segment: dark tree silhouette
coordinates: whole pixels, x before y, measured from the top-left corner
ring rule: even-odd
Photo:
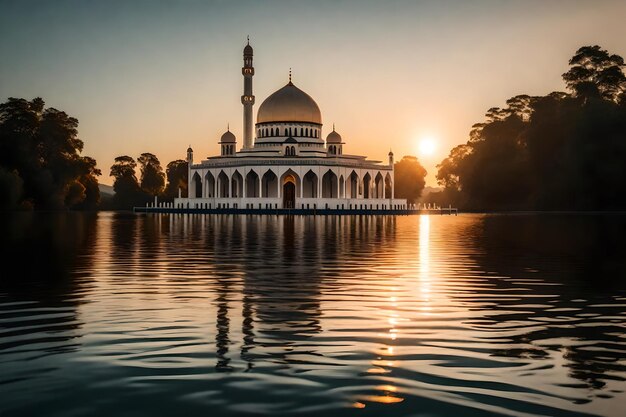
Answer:
[[[80,156],[84,144],[78,137],[78,120],[54,108],[45,108],[45,102],[40,98],[36,98],[31,101],[10,97],[5,103],[0,104],[0,193],[4,208],[30,207],[46,209],[83,208],[91,207],[91,201],[99,201],[99,190],[91,184],[97,184],[97,177],[100,173],[93,158]]]
[[[165,190],[164,197],[169,200],[172,200],[178,196],[178,189],[181,188],[181,194],[183,197],[187,197],[188,178],[188,165],[187,161],[178,159],[170,162],[166,167],[167,185]]]
[[[153,153],[142,153],[137,160],[140,166],[141,178],[140,186],[145,193],[151,196],[159,196],[163,191],[165,184],[165,176],[159,160]]]
[[[416,157],[412,156],[404,156],[402,159],[394,164],[394,175],[395,179],[394,190],[394,194],[396,198],[406,198],[409,203],[415,203],[419,198],[425,186],[425,177],[427,173],[425,169],[420,163]]]
[[[124,155],[115,158],[115,162],[111,167],[110,176],[114,177],[114,186],[115,195],[112,204],[114,208],[123,209],[129,209],[136,205],[140,205],[145,202],[146,198],[139,186],[136,176],[135,171],[137,164],[132,157]]]
[[[438,195],[430,195],[442,204],[453,203],[467,209],[494,210],[502,209],[597,210],[626,209],[626,194],[622,191],[626,180],[626,116],[624,62],[620,56],[611,54],[597,46],[587,46],[579,49],[570,61],[570,70],[562,76],[571,93],[556,92],[540,97],[521,95],[508,99],[506,108],[492,108],[488,110],[485,122],[473,126],[466,144],[455,147],[438,166],[437,181],[446,188]]]
[[[622,57],[618,55],[613,55],[599,46],[589,46],[581,47],[569,61],[571,67],[563,76],[567,86],[577,96],[584,98],[590,98],[601,97],[607,100],[617,102],[621,94],[624,90],[624,86],[626,79],[622,70],[624,66],[624,61]]]

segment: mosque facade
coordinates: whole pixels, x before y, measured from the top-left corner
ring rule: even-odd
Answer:
[[[241,100],[243,107],[243,138],[241,146],[233,133],[228,130],[219,139],[220,154],[196,161],[191,147],[187,150],[188,172],[188,197],[175,199],[172,209],[220,211],[257,211],[276,210],[348,212],[356,211],[383,212],[408,211],[407,200],[394,198],[394,154],[389,152],[387,164],[344,152],[344,139],[334,128],[323,138],[323,127],[321,111],[314,99],[295,85],[289,76],[289,82],[265,99],[258,108],[255,125],[253,122],[253,109],[255,102],[253,91],[253,50],[248,41],[243,52],[243,93]]]

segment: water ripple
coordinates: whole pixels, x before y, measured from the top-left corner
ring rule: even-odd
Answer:
[[[626,240],[611,231],[624,230],[626,219],[618,216],[490,216],[482,215],[385,217],[307,217],[98,214],[18,214],[1,222],[0,241],[6,263],[27,251],[37,250],[37,261],[24,265],[23,275],[0,278],[0,415],[86,415],[234,415],[257,414],[306,415],[366,415],[491,416],[621,416],[626,396],[626,267],[616,248]],[[590,235],[605,237],[603,249],[576,237]]]

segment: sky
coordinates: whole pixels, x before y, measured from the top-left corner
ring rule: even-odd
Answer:
[[[580,46],[597,44],[610,51],[626,57],[626,1],[569,0],[359,1],[63,1],[0,0],[0,101],[10,97],[43,98],[48,106],[62,110],[79,120],[79,136],[85,143],[83,154],[95,157],[103,173],[101,183],[112,184],[108,172],[116,155],[139,156],[143,151],[156,154],[164,166],[173,159],[184,159],[187,146],[192,145],[196,159],[219,153],[218,140],[228,125],[242,143],[242,51],[249,34],[254,51],[256,111],[263,100],[286,83],[292,67],[294,84],[316,99],[322,113],[324,138],[332,129],[333,122],[345,141],[344,153],[365,155],[384,162],[391,148],[398,159],[405,155],[417,155],[428,171],[427,185],[436,185],[436,166],[454,146],[466,142],[472,124],[482,121],[487,110],[518,94],[538,95],[565,89],[561,76],[567,69],[569,59]],[[435,145],[432,155],[420,153],[420,142],[429,137]]]

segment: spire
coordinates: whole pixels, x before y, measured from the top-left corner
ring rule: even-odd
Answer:
[[[249,40],[249,35],[247,35],[247,45],[251,44],[249,42],[250,38]]]
[[[335,123],[333,123],[333,133],[335,130]]]
[[[227,123],[227,131],[229,132],[230,131],[229,128],[229,123]]]
[[[290,66],[289,73],[289,84],[292,84],[292,70]]]

